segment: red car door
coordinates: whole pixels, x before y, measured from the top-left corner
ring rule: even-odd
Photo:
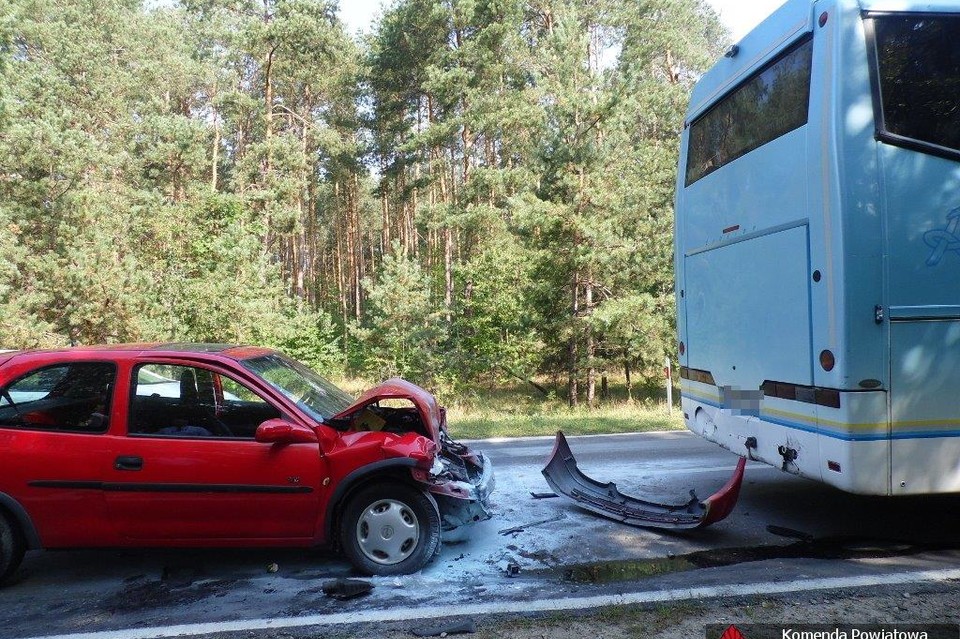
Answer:
[[[106,516],[102,484],[103,470],[109,463],[111,448],[109,434],[117,368],[114,363],[101,361],[58,361],[54,358],[46,358],[8,371],[11,381],[0,389],[0,448],[5,452],[2,473],[4,490],[28,512],[45,547],[111,545],[117,540]]]
[[[281,410],[254,390],[217,367],[167,361],[143,362],[132,368],[126,433],[116,438],[115,457],[105,488],[108,510],[121,536],[132,543],[202,545],[206,539],[219,545],[287,542],[309,544],[318,534],[318,506],[325,464],[318,443],[270,444],[254,441],[255,428],[266,419],[284,417]]]

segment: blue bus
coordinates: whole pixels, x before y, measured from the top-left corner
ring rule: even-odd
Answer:
[[[675,259],[682,408],[687,428],[733,452],[854,493],[889,495],[960,492],[960,1],[923,3],[912,0],[790,0],[733,47],[695,85],[684,125],[676,197]]]

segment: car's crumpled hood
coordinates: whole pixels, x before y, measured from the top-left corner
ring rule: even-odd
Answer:
[[[336,415],[331,419],[341,419],[352,415],[361,409],[380,400],[391,399],[408,399],[415,405],[422,417],[425,426],[429,431],[434,442],[440,445],[440,430],[444,421],[444,416],[433,395],[421,387],[401,378],[392,378],[365,392],[351,405]]]

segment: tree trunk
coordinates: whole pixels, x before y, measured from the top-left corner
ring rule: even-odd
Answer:
[[[272,168],[272,151],[271,147],[273,119],[273,113],[272,109],[273,95],[272,67],[274,54],[276,50],[276,45],[268,52],[265,68],[265,141],[267,148],[267,153],[264,170],[264,175],[269,175]],[[265,217],[265,227],[263,243],[263,254],[268,255],[272,241],[271,220],[268,212]],[[269,21],[269,16],[265,14],[265,21]]]
[[[627,395],[629,403],[633,401],[632,392],[631,369],[630,362],[628,357],[625,352],[624,362],[624,366],[626,382]]]
[[[450,226],[446,225],[444,228],[444,238],[445,242],[444,257],[445,289],[445,295],[444,299],[445,309],[445,320],[449,326],[452,322],[453,296],[454,291],[453,280],[453,232]]]
[[[215,110],[213,114],[214,120],[214,139],[212,149],[211,176],[211,192],[216,194],[218,185],[218,175],[219,149],[221,138],[221,133],[219,120],[217,112]],[[215,97],[215,94],[211,99]]]
[[[579,399],[578,361],[579,357],[578,338],[579,294],[579,273],[575,273],[572,285],[571,308],[571,320],[572,328],[568,346],[568,403],[570,407],[577,407]]]
[[[272,151],[270,143],[272,139],[273,125],[273,112],[272,108],[273,98],[273,84],[272,73],[273,61],[277,46],[273,46],[268,54],[265,69],[265,95],[264,99],[265,103],[265,140],[267,147],[266,170],[268,174],[272,167]]]
[[[362,235],[360,227],[359,202],[359,186],[357,173],[354,171],[351,178],[349,193],[350,213],[354,229],[355,253],[355,270],[353,276],[354,303],[355,319],[359,322],[362,316],[362,288],[361,283],[364,273],[364,258],[362,246]]]
[[[380,184],[381,216],[381,254],[386,255],[390,249],[392,239],[391,232],[391,225],[388,196],[389,190],[389,178],[386,173],[387,169],[387,165],[386,156],[381,156],[380,167],[381,180]]]
[[[318,245],[316,210],[316,189],[317,183],[313,176],[317,173],[315,168],[313,174],[307,177],[306,212],[305,246],[306,254],[305,264],[306,276],[306,297],[311,306],[315,308],[318,304],[317,282],[321,279],[316,258]],[[308,157],[312,154],[308,146]]]
[[[587,382],[587,403],[590,408],[594,408],[596,404],[596,396],[595,341],[592,327],[589,321],[589,317],[592,313],[593,303],[593,287],[592,278],[588,275],[585,285],[585,311],[588,320],[584,328],[586,335]]]
[[[344,259],[347,254],[346,230],[343,224],[337,224],[334,230],[336,249],[334,252],[336,268],[336,275],[338,298],[343,326],[346,327],[348,320],[348,300],[346,279],[344,269]],[[333,186],[334,188],[334,201],[338,209],[340,208],[340,185],[339,181],[335,181]]]

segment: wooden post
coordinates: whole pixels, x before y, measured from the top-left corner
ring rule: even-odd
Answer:
[[[668,413],[671,417],[673,413],[672,406],[672,385],[671,362],[669,357],[665,357],[665,366],[664,370],[666,378],[666,396],[668,411]]]

